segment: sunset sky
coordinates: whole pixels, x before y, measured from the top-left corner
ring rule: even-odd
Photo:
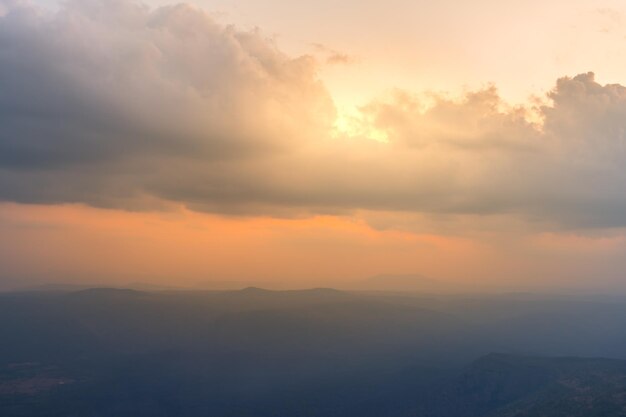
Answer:
[[[0,289],[51,283],[122,285],[137,282],[194,288],[215,286],[348,287],[375,275],[424,275],[446,289],[489,291],[626,291],[626,86],[626,3],[614,0],[496,1],[359,1],[199,0],[176,4],[169,1],[95,0],[0,0]]]

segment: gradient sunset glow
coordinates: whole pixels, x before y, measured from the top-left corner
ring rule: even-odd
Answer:
[[[537,2],[394,2],[316,2],[200,1],[175,4],[165,1],[100,0],[38,1],[0,0],[0,289],[55,283],[121,286],[137,282],[184,288],[234,288],[251,285],[275,288],[329,287],[353,288],[368,277],[384,274],[428,277],[430,291],[610,291],[626,289],[626,91],[626,5],[619,1]]]

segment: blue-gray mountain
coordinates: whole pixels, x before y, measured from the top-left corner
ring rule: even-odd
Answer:
[[[239,291],[211,292],[160,291],[152,292],[112,289],[92,289],[81,291],[36,291],[0,294],[0,416],[213,416],[303,416],[527,417],[626,416],[626,343],[626,301],[618,297],[565,297],[518,294],[491,296],[431,296],[344,292],[328,289],[277,292],[251,288]]]

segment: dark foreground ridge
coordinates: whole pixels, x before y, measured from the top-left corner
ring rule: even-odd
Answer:
[[[60,416],[69,417],[201,416],[420,417],[614,417],[626,415],[626,305],[623,299],[505,295],[484,297],[402,296],[380,293],[359,294],[328,289],[274,291],[252,288],[236,291],[145,291],[101,288],[76,291],[40,291],[0,294],[0,417]]]

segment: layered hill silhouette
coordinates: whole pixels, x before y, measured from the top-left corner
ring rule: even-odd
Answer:
[[[385,293],[356,293],[326,289],[271,291],[252,287],[237,291],[145,291],[101,288],[76,291],[37,291],[0,294],[0,415],[5,416],[320,416],[510,417],[625,416],[626,379],[626,303],[617,297],[573,297],[515,294],[492,296],[432,296]]]

